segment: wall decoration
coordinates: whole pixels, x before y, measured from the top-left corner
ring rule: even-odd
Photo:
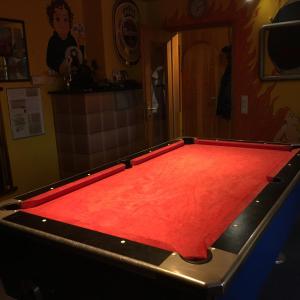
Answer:
[[[189,3],[189,8],[188,6],[189,13],[192,17],[196,18],[200,18],[204,13],[207,7],[206,0],[190,0]]]
[[[74,16],[70,7],[65,0],[52,0],[50,5],[47,8],[48,21],[53,29],[53,34],[49,40],[47,50],[47,64],[51,73],[58,73],[63,75],[67,75],[68,80],[71,80],[70,73],[76,73],[82,62],[82,54],[76,38],[72,35],[71,31],[73,24],[73,20]]]
[[[80,23],[74,23],[71,32],[72,30],[72,33],[77,42],[77,44],[79,47],[82,53],[83,58],[85,54],[85,48],[86,30],[84,24]]]
[[[271,24],[264,25],[260,32],[260,76],[262,80],[277,80],[300,79],[300,58],[299,54],[300,48],[300,43],[298,37],[300,33],[300,1],[295,1],[293,2],[289,2],[279,10]]]
[[[44,123],[42,109],[42,103],[40,89],[38,88],[19,88],[15,89],[7,89],[7,97],[9,106],[10,118],[12,133],[14,139],[29,137],[43,134],[45,133],[44,128]]]
[[[300,141],[300,119],[295,113],[290,110],[286,113],[285,120],[285,121],[274,137],[274,141],[276,142],[285,143],[299,143]]]
[[[129,0],[118,0],[115,4],[113,11],[113,24],[115,44],[117,52],[123,63],[127,65],[131,65],[135,64],[139,61],[140,55],[140,48],[139,15],[139,11],[137,5],[133,1]]]
[[[30,80],[28,60],[28,56],[26,43],[25,30],[24,22],[19,20],[0,19],[0,81],[26,81]]]

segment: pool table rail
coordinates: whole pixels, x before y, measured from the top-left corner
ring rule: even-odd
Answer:
[[[140,274],[146,278],[170,281],[174,281],[183,289],[193,288],[202,293],[206,298],[212,296],[221,297],[234,284],[237,271],[244,268],[246,260],[255,252],[255,248],[261,241],[262,237],[268,230],[271,224],[276,221],[281,209],[287,206],[288,213],[295,215],[300,209],[300,205],[295,194],[291,199],[290,194],[299,189],[300,177],[300,151],[295,155],[270,182],[237,219],[233,221],[223,234],[209,249],[212,254],[212,259],[205,263],[190,263],[181,258],[180,254],[115,237],[79,228],[75,226],[31,215],[18,210],[20,202],[41,193],[75,180],[124,162],[129,169],[131,160],[137,157],[151,152],[173,143],[176,143],[182,139],[177,139],[154,148],[148,149],[120,160],[61,181],[43,188],[22,195],[6,202],[6,209],[0,211],[0,232],[10,235],[16,235],[22,241],[29,239],[36,243],[41,245],[51,254],[51,247],[63,248],[73,253],[87,257],[98,262],[128,271]],[[273,257],[279,250],[279,243],[284,239],[279,239],[272,252]],[[195,138],[182,138],[187,145],[195,142]],[[52,243],[50,249],[48,243]],[[295,144],[292,148],[297,148]]]
[[[222,294],[224,283],[224,279],[229,270],[233,267],[236,261],[237,255],[220,249],[210,248],[213,257],[207,264],[195,264],[189,263],[182,259],[179,254],[166,251],[148,246],[141,245],[143,249],[148,248],[150,258],[149,261],[153,261],[153,253],[162,251],[165,253],[160,258],[156,259],[156,263],[151,263],[141,259],[136,259],[127,254],[123,255],[118,253],[77,241],[73,239],[64,237],[54,234],[10,221],[9,216],[14,216],[17,212],[7,211],[0,221],[0,231],[16,234],[26,240],[30,239],[34,242],[36,241],[40,244],[48,245],[51,241],[55,248],[64,247],[67,251],[86,256],[106,264],[129,271],[135,272],[150,278],[159,278],[163,280],[167,280],[174,279],[184,289],[191,287],[198,289],[202,289],[204,293]],[[121,247],[126,248],[130,243],[137,244],[128,240]],[[113,237],[120,245],[125,241],[119,238]]]

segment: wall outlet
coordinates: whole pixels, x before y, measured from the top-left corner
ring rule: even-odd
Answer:
[[[248,95],[245,95],[241,96],[241,113],[244,114],[248,114]]]

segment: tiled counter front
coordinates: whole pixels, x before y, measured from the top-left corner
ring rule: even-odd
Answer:
[[[95,167],[107,162],[112,161],[145,148],[145,134],[144,113],[143,90],[137,90],[75,94],[53,94],[52,98],[55,126],[60,172],[61,177],[67,177],[72,175]]]

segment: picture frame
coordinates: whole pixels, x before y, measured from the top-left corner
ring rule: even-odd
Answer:
[[[128,66],[138,64],[140,57],[140,16],[138,7],[133,0],[117,0],[114,5],[113,10],[113,22],[114,42],[117,53],[122,63]]]
[[[29,67],[27,46],[26,41],[25,26],[24,21],[11,19],[0,18],[0,82],[25,81],[30,81],[30,74]]]
[[[260,79],[264,81],[294,80],[300,80],[300,58],[299,54],[300,48],[300,43],[298,37],[300,33],[300,21],[288,21],[286,22],[271,23],[262,26],[260,30],[259,39],[259,71]]]

